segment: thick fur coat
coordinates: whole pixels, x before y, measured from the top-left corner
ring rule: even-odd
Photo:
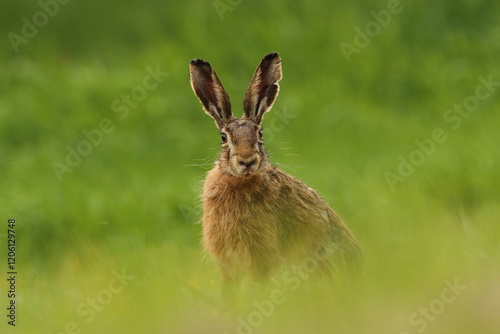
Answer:
[[[362,253],[354,237],[340,218],[316,192],[299,180],[270,164],[263,143],[261,124],[264,113],[270,110],[279,92],[278,81],[282,78],[281,59],[277,53],[272,53],[263,58],[256,70],[244,99],[244,116],[240,119],[233,116],[229,97],[212,67],[205,61],[196,59],[190,62],[190,77],[193,90],[201,102],[206,113],[214,119],[221,133],[222,144],[220,156],[213,169],[207,173],[203,189],[203,241],[205,249],[219,261],[222,272],[227,279],[236,280],[247,274],[256,279],[267,278],[274,269],[303,262],[308,258],[322,258],[321,267],[327,271],[337,265],[354,265],[362,257]]]

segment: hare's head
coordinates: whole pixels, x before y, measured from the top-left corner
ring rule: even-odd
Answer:
[[[264,57],[255,72],[244,98],[244,115],[239,119],[233,116],[229,97],[217,75],[209,63],[200,59],[195,59],[190,62],[190,79],[193,90],[203,106],[204,111],[215,120],[217,126],[220,131],[222,142],[221,154],[219,160],[220,167],[230,174],[237,176],[250,176],[258,172],[267,162],[267,156],[263,146],[261,124],[264,114],[270,110],[279,92],[278,81],[282,79],[281,60],[277,52]]]

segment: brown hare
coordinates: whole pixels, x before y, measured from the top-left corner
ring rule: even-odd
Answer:
[[[263,58],[256,70],[244,98],[244,113],[241,119],[233,116],[229,97],[217,75],[208,62],[198,59],[191,60],[189,68],[191,85],[205,112],[214,119],[221,135],[222,143],[220,155],[213,169],[208,172],[203,186],[203,215],[202,222],[204,248],[219,262],[223,275],[230,280],[238,280],[246,273],[257,280],[268,277],[274,269],[293,264],[300,264],[310,259],[320,262],[322,269],[328,270],[331,266],[355,264],[362,256],[362,252],[350,231],[339,217],[315,191],[297,179],[270,164],[263,143],[263,132],[261,126],[263,115],[270,110],[279,92],[278,82],[282,77],[281,60],[278,53],[271,53]]]

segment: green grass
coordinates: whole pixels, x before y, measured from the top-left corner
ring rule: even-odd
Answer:
[[[481,77],[500,82],[498,17],[500,5],[492,1],[401,2],[403,9],[348,63],[339,46],[341,42],[353,44],[355,25],[363,29],[374,11],[386,10],[388,1],[342,2],[243,1],[220,18],[211,1],[172,2],[158,1],[72,1],[59,7],[59,12],[15,53],[6,34],[21,34],[22,16],[30,19],[41,9],[37,3],[7,0],[0,5],[2,41],[0,55],[0,305],[0,333],[63,333],[108,333],[237,333],[242,318],[259,325],[239,332],[266,333],[440,333],[498,333],[500,258],[500,178],[498,174],[500,131],[500,85],[455,129],[443,118],[447,109],[473,95]],[[266,144],[274,161],[321,193],[355,233],[366,253],[366,264],[361,278],[340,277],[330,282],[303,279],[295,290],[280,280],[260,287],[248,282],[239,290],[226,294],[214,263],[201,255],[199,194],[202,180],[218,152],[218,134],[212,120],[203,113],[189,85],[187,71],[188,60],[198,57],[210,61],[230,94],[236,116],[241,114],[242,96],[261,57],[272,51],[280,51],[284,72],[279,99],[264,121]],[[18,320],[15,330],[6,324],[7,292],[5,239],[9,217],[17,219]],[[435,128],[442,128],[447,138],[402,182],[390,189],[385,172],[397,173],[400,155],[407,159],[418,147],[414,141],[429,138]],[[65,173],[61,183],[53,169],[54,161],[65,163],[68,146],[75,149],[85,138],[82,132],[96,129],[106,117],[114,126],[71,173]],[[110,106],[144,82],[148,66],[169,74],[122,118]],[[434,319],[422,321],[421,308],[438,305],[442,290],[455,279],[467,288]],[[283,290],[282,302],[262,313],[254,303],[267,305],[275,289]],[[97,296],[107,303],[92,318],[87,303]],[[123,271],[133,277],[120,287],[114,273]],[[284,126],[272,132],[272,123]]]

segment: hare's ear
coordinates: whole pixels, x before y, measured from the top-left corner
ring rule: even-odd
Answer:
[[[272,53],[265,56],[257,68],[253,76],[250,84],[244,98],[244,116],[252,120],[258,124],[262,123],[263,114],[270,110],[278,94],[279,90],[278,82],[282,77],[281,60],[278,53]]]
[[[223,128],[227,122],[232,117],[230,100],[228,95],[214,70],[209,63],[200,59],[195,59],[190,61],[189,69],[190,77],[190,82],[193,90],[203,106],[204,111],[214,119],[219,129]]]

